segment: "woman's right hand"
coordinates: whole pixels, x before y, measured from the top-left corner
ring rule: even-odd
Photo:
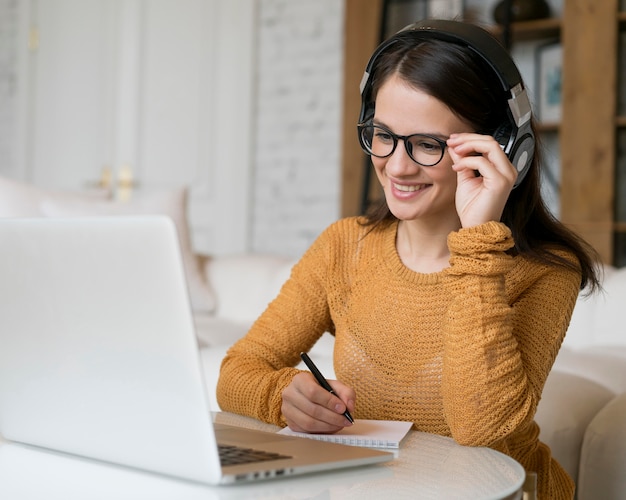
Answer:
[[[500,221],[505,206],[518,174],[515,168],[494,137],[490,135],[465,133],[451,135],[447,142],[449,154],[454,163],[453,168],[457,173],[457,188],[455,201],[458,214],[463,227],[471,227],[491,221]]]
[[[289,426],[293,431],[311,433],[334,433],[351,424],[343,414],[347,410],[353,413],[355,404],[355,390],[335,380],[328,381],[337,395],[332,394],[320,386],[310,372],[301,372],[294,377],[290,385],[286,387],[282,394],[282,412]]]

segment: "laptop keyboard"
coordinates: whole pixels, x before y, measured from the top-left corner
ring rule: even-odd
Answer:
[[[282,459],[288,459],[292,457],[276,453],[228,445],[220,445],[218,446],[220,459],[222,465],[233,465],[259,462]]]

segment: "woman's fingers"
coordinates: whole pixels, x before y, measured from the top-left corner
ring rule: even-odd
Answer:
[[[354,391],[346,386],[335,381],[328,381],[336,391],[338,395],[332,394],[321,387],[310,373],[302,372],[295,376],[290,385],[282,393],[282,411],[288,424],[291,429],[299,432],[322,433],[333,433],[351,424],[343,414],[349,407],[339,396],[346,397],[354,409]]]
[[[496,180],[500,177],[507,184],[513,185],[517,177],[517,171],[511,163],[499,144],[492,136],[476,134],[453,134],[448,141],[451,156],[455,164],[455,169],[459,170],[466,168],[479,172],[481,176],[489,179]]]
[[[499,221],[501,217],[507,200],[517,177],[517,172],[496,140],[491,135],[467,134],[453,134],[448,141],[448,151],[453,163],[453,168],[457,173],[456,209],[463,227],[469,227],[492,221]]]

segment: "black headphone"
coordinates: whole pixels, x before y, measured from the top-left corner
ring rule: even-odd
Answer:
[[[409,39],[418,43],[424,40],[433,39],[451,42],[469,48],[480,57],[494,72],[508,98],[507,121],[499,126],[493,135],[519,173],[514,187],[519,185],[529,170],[533,159],[535,147],[535,138],[531,126],[531,105],[520,74],[511,57],[497,39],[483,29],[475,25],[451,20],[422,20],[406,27],[379,45],[368,62],[360,85],[362,102],[358,123],[364,123],[374,116],[374,103],[371,97],[372,91],[371,72],[378,58],[386,49],[400,40]]]

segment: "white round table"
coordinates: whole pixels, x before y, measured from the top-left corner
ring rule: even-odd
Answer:
[[[450,438],[414,431],[410,431],[393,461],[382,464],[241,485],[210,487],[26,446],[0,441],[0,498],[84,500],[113,499],[240,500],[319,499],[343,500],[384,499],[521,499],[525,473],[521,465],[509,457],[488,448],[465,447],[457,444]],[[226,413],[215,413],[217,422],[272,431],[278,428],[248,418]]]

